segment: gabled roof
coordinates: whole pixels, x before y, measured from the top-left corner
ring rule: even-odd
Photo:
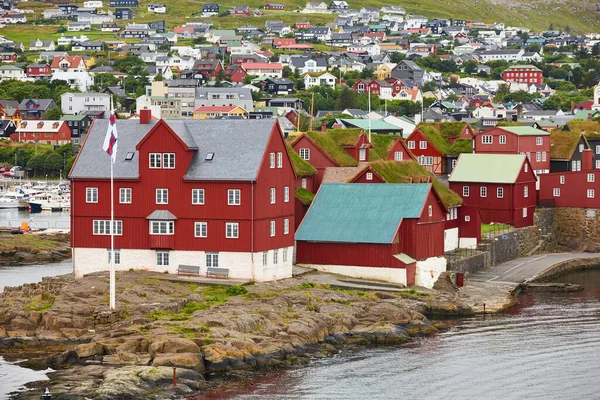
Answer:
[[[536,136],[549,135],[549,132],[544,131],[530,126],[498,126],[502,129],[515,134],[519,136]]]
[[[301,225],[294,239],[304,241],[358,243],[391,244],[402,221],[406,218],[419,218],[426,200],[431,190],[431,184],[341,184],[325,183],[321,187]]]
[[[139,174],[139,157],[136,147],[157,124],[164,123],[171,129],[188,148],[195,151],[184,180],[227,180],[250,181],[255,180],[272,130],[276,122],[270,119],[248,120],[228,120],[227,122],[218,120],[171,120],[151,121],[147,124],[140,124],[139,119],[117,120],[117,128],[119,132],[117,160],[114,165],[114,175],[116,179],[137,179]],[[108,119],[99,119],[94,121],[71,172],[70,178],[93,179],[108,179],[110,175],[110,164],[102,147],[108,124]],[[132,161],[125,161],[128,152],[134,152]],[[205,160],[207,153],[214,153],[214,158],[209,161]]]
[[[506,154],[461,154],[455,167],[452,173],[448,179],[449,182],[496,183],[512,184],[516,182],[517,178],[526,159],[526,155]]]
[[[321,187],[300,227],[296,233],[296,240],[324,242],[361,243],[373,243],[388,244],[392,242],[401,223],[404,218],[419,218],[428,195],[431,190],[431,184],[367,184],[363,185],[343,183],[325,183]]]

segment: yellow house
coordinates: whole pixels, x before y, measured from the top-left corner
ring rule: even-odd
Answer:
[[[248,119],[248,112],[242,108],[238,106],[202,106],[193,111],[193,119],[199,119],[203,120],[208,119],[213,119],[225,117],[238,117],[244,119]]]
[[[374,72],[375,75],[377,80],[384,80],[390,77],[391,75],[392,69],[394,68],[394,64],[382,63],[384,64],[379,64]]]

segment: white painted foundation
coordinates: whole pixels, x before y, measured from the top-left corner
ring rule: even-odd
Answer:
[[[301,264],[307,267],[316,269],[320,271],[343,275],[355,278],[370,279],[384,281],[406,285],[407,284],[406,269],[402,268],[369,267],[353,266],[328,265],[308,264]]]
[[[259,282],[290,278],[292,274],[292,262],[294,247],[287,247],[287,261],[283,263],[283,249],[278,249],[278,263],[274,263],[273,250],[267,251],[267,263],[263,266],[263,252],[254,253],[254,258],[252,261],[252,253],[230,252],[219,252],[219,268],[229,268],[229,278],[251,280]],[[120,264],[115,264],[115,269],[119,271],[136,270],[144,270],[162,273],[166,271],[172,274],[177,274],[177,269],[180,264],[200,266],[200,276],[206,276],[206,251],[169,251],[169,266],[157,265],[156,260],[156,251],[145,249],[120,249]],[[80,278],[87,274],[102,271],[108,271],[110,267],[108,260],[108,250],[104,248],[72,248],[74,276]]]
[[[444,232],[444,252],[452,251],[453,250],[459,247],[459,232],[458,227],[456,228],[446,229]]]
[[[446,258],[442,257],[430,257],[430,258],[416,262],[416,270],[415,283],[416,285],[431,289],[441,273],[446,271],[446,266],[447,262]]]
[[[477,238],[460,238],[459,243],[459,247],[462,248],[475,248],[477,245]]]

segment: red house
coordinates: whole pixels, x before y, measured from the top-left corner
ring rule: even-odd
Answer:
[[[508,82],[512,82],[530,84],[541,84],[544,82],[543,71],[533,65],[515,65],[511,66],[502,72],[502,77],[504,81]]]
[[[265,11],[266,10],[285,10],[285,5],[276,3],[269,3],[264,6]]]
[[[559,172],[540,175],[539,203],[544,206],[585,208],[596,209],[600,209],[600,189],[598,185],[600,181],[600,170],[593,168],[593,152],[589,149],[584,149],[582,153],[581,170],[569,172]],[[597,189],[599,196],[595,196]]]
[[[370,164],[362,164],[355,167],[329,167],[325,169],[325,171],[322,182],[323,184],[328,183],[386,183],[386,181]]]
[[[475,135],[474,140],[474,152],[480,154],[521,154],[527,155],[536,174],[548,173],[550,169],[550,133],[533,127],[525,126],[498,126],[481,132]]]
[[[308,29],[310,26],[310,22],[308,21],[303,21],[299,22],[296,22],[295,25],[295,29]]]
[[[224,69],[222,64],[220,60],[212,59],[204,59],[196,61],[196,62],[193,68],[194,71],[202,73],[205,77],[210,78],[217,78],[220,71]]]
[[[325,168],[330,167],[339,167],[340,165],[314,140],[306,134],[302,134],[290,143],[291,148],[300,156],[300,158],[306,161],[315,168],[317,172],[314,177],[313,187],[302,187],[312,192],[315,192],[321,184]]]
[[[26,69],[26,73],[28,77],[32,78],[41,79],[49,79],[52,75],[52,71],[49,65],[45,64],[29,64]]]
[[[388,87],[391,85],[385,81],[372,80],[364,79],[358,79],[353,86],[353,90],[358,93],[369,93],[376,95],[381,95],[381,88],[384,86]]]
[[[231,80],[231,82],[241,83],[243,82],[245,77],[248,75],[245,70],[241,67],[241,65],[234,64],[234,65],[227,66],[225,70],[225,76]]]
[[[393,142],[388,152],[386,159],[392,161],[396,161],[413,160],[416,162],[417,160],[410,150],[408,148],[405,142],[400,138],[399,138]]]
[[[440,273],[446,270],[446,260],[442,256],[444,252],[444,226],[446,209],[431,184],[338,184],[328,183],[322,185],[296,234],[296,252],[297,262],[324,271],[356,277],[384,280],[409,285],[415,284],[431,288]]]
[[[66,121],[48,121],[50,120],[29,121],[23,120],[17,127],[16,131],[10,135],[10,139],[17,142],[38,143],[53,145],[63,145],[71,142],[71,130]]]
[[[269,120],[192,120],[152,121],[148,112],[142,111],[139,120],[117,120],[119,134],[118,151],[114,167],[115,265],[118,270],[139,269],[177,273],[179,264],[198,266],[200,274],[205,275],[209,268],[220,268],[231,278],[250,279],[264,281],[291,277],[292,267],[294,208],[292,193],[295,176],[279,125]],[[70,173],[72,198],[71,219],[73,262],[75,276],[107,269],[110,244],[110,159],[102,149],[108,120],[95,120]]]
[[[444,174],[446,169],[444,161],[445,155],[442,149],[438,149],[436,146],[436,142],[427,137],[427,133],[423,130],[417,129],[406,139],[407,147],[416,158],[419,164],[429,171],[436,174]]]
[[[15,62],[18,60],[18,56],[17,53],[13,52],[0,52],[0,62],[7,63]]]
[[[529,161],[525,155],[492,154],[461,154],[457,164],[448,180],[451,190],[461,195],[464,205],[478,207],[483,223],[502,223],[517,227],[529,226],[533,224],[533,219],[536,206],[536,178]]]
[[[296,39],[294,38],[274,38],[273,41],[273,45],[272,43],[273,48],[277,48],[284,47],[291,45],[295,45],[296,43]]]

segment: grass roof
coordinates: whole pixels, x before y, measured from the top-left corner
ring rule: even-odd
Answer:
[[[586,136],[594,136],[599,134],[595,132],[600,132],[600,123],[596,121],[590,120],[572,120],[567,124],[573,132],[579,134],[583,131]]]
[[[456,139],[452,145],[450,146],[448,150],[448,154],[453,155],[464,153],[472,153],[473,147],[473,140],[471,139]]]
[[[465,126],[469,125],[464,122],[443,122],[439,124],[439,130],[441,134],[445,137],[455,137],[459,136],[462,132]],[[429,126],[435,129],[436,123],[422,123],[418,126]]]
[[[335,130],[324,132],[307,132],[306,134],[312,139],[333,159],[341,166],[347,167],[350,166],[357,166],[358,162],[344,150],[341,146],[342,143],[347,143],[351,142],[353,133],[348,131],[357,131],[354,134],[354,143],[358,137],[361,130],[357,129],[355,130]],[[344,132],[336,136],[332,135],[332,131],[340,131]]]
[[[553,159],[564,159],[562,160],[570,159],[575,149],[580,137],[580,130],[570,131],[563,131],[559,129],[555,129],[551,131],[550,142],[550,158]]]
[[[444,136],[437,130],[432,126],[420,125],[416,129],[420,131],[426,138],[430,144],[431,144],[439,151],[444,155],[448,154],[450,144]]]
[[[413,178],[413,181],[418,179],[424,181],[430,178],[434,188],[440,197],[443,203],[447,206],[454,206],[462,204],[462,200],[460,196],[438,181],[436,177],[427,171],[424,167],[413,161],[380,161],[371,162],[372,168],[389,183],[409,183]]]
[[[316,195],[303,188],[295,188],[294,193],[295,197],[304,205],[310,205],[312,202],[315,196]]]
[[[309,163],[298,155],[289,144],[287,146],[293,166],[297,176],[311,176],[316,174],[316,169]]]

